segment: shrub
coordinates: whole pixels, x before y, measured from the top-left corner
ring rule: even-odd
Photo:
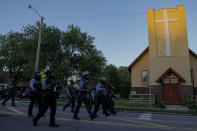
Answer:
[[[195,110],[197,110],[197,106],[195,102],[195,101],[184,99],[182,100],[181,100],[180,104],[184,106],[186,106],[190,109]]]
[[[123,98],[129,98],[130,91],[130,87],[129,86],[127,87],[122,87],[120,91],[120,97]]]
[[[186,106],[187,106],[188,100],[184,99],[183,98],[180,102],[181,105]]]
[[[155,106],[158,108],[165,108],[166,107],[164,102],[160,100],[158,100],[155,102]]]

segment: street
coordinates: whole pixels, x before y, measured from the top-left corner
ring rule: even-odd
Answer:
[[[42,131],[46,130],[49,131],[53,130],[60,131],[66,130],[71,131],[124,131],[173,131],[197,131],[197,116],[181,115],[169,115],[163,114],[141,113],[123,112],[119,112],[116,116],[104,117],[100,111],[99,113],[99,117],[92,121],[89,118],[87,113],[85,109],[81,109],[79,116],[82,119],[78,121],[72,119],[72,115],[69,108],[64,112],[62,111],[62,107],[57,107],[56,118],[56,123],[60,126],[57,128],[49,127],[49,109],[45,116],[45,117],[40,119],[37,127],[32,126],[32,118],[27,117],[27,113],[28,103],[16,102],[17,106],[16,107],[12,107],[9,100],[5,107],[0,104],[0,130],[3,131],[34,131],[34,130],[38,131]],[[34,108],[34,116],[36,113],[38,108]]]

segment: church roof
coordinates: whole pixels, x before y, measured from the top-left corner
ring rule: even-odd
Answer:
[[[196,58],[197,58],[197,54],[190,49],[189,48],[189,53],[195,57]]]
[[[181,76],[180,74],[179,74],[174,70],[170,67],[171,68],[167,68],[169,69],[163,73],[163,74],[155,81],[159,83],[162,82],[163,78],[164,80],[166,76],[170,73],[174,74],[181,82],[186,82],[186,80],[182,77]]]
[[[128,70],[130,72],[131,72],[131,68],[145,55],[145,53],[149,51],[149,47],[147,47],[134,61],[129,65]]]
[[[134,60],[128,67],[128,71],[131,72],[131,68],[142,58],[145,54],[146,53],[149,51],[149,47],[148,47]],[[189,53],[195,57],[196,58],[197,58],[197,54],[190,49],[189,48]]]

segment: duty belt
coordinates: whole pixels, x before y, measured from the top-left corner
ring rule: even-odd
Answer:
[[[80,89],[79,92],[83,94],[87,94],[88,92],[88,90],[82,89]]]

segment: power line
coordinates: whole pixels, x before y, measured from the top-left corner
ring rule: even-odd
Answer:
[[[55,17],[45,17],[48,19],[71,19],[86,18],[90,18],[105,17],[110,17],[121,16],[125,16],[140,15],[145,15],[148,13],[146,12],[138,12],[134,13],[122,13],[108,14],[103,14],[93,15],[89,15],[85,16],[87,15],[81,16],[69,16]],[[197,12],[197,9],[189,9],[185,11],[192,12]],[[178,12],[176,11],[168,11],[171,12]],[[157,13],[163,13],[161,12],[154,12]]]
[[[145,12],[140,12],[138,13],[122,13],[108,14],[102,14],[96,15],[82,16],[72,16],[58,17],[46,17],[49,19],[70,19],[85,18],[91,18],[102,17],[106,17],[113,16],[111,17],[116,16],[122,16],[137,15],[144,15],[147,13]]]

